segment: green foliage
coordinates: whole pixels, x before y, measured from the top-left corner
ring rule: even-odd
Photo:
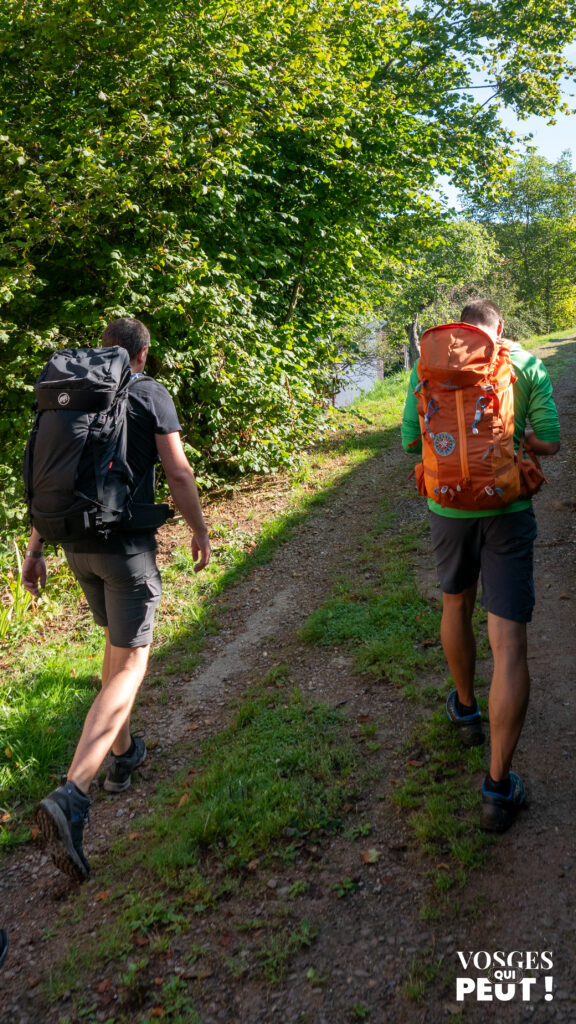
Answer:
[[[0,348],[3,368],[0,434],[5,524],[12,529],[20,514],[19,463],[30,417],[32,380],[53,347],[94,343],[107,319],[124,314],[140,315],[153,331],[150,371],[168,385],[177,402],[191,456],[203,483],[291,464],[313,428],[319,399],[327,389],[331,363],[380,302],[392,276],[405,273],[406,225],[415,239],[425,233],[435,206],[428,192],[439,174],[452,174],[457,184],[476,195],[492,189],[502,173],[509,136],[497,120],[498,101],[528,112],[552,113],[557,104],[563,47],[575,30],[570,0],[498,12],[487,4],[471,13],[466,0],[439,9],[429,0],[416,7],[387,0],[329,0],[284,5],[277,0],[110,1],[96,8],[85,0],[6,0],[0,13],[0,49],[4,71],[0,88],[0,179],[5,200],[0,217]],[[493,105],[477,102],[465,88],[479,63],[497,85]]]
[[[451,222],[438,224],[436,230],[424,239],[407,265],[404,277],[397,276],[396,285],[381,309],[387,324],[387,344],[392,347],[406,341],[406,329],[417,317],[419,329],[424,330],[436,324],[458,321],[463,307],[470,296],[489,290],[499,258],[495,241],[489,229],[480,224],[460,218]]]
[[[470,212],[489,226],[501,254],[501,263],[492,292],[506,310],[507,330],[514,336],[523,335],[536,331],[551,331],[576,322],[576,171],[572,169],[570,154],[565,152],[555,164],[531,152],[515,168],[509,178],[505,193],[496,201],[488,198],[470,206]]]
[[[22,560],[16,543],[14,547],[15,552],[16,572],[10,570],[4,575],[0,575],[0,591],[3,590],[4,601],[0,605],[0,643],[4,641],[9,634],[13,641],[24,625],[27,611],[28,611],[32,600],[30,593],[25,590],[21,581]]]

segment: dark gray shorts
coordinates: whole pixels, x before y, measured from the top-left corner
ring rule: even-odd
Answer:
[[[430,512],[430,527],[439,581],[443,593],[458,594],[472,586],[481,578],[482,604],[492,614],[517,622],[527,622],[531,620],[535,599],[533,572],[533,548],[538,529],[532,508],[511,513],[477,518],[451,518]]]
[[[110,641],[113,646],[124,648],[145,646],[151,644],[155,612],[161,596],[161,577],[155,561],[155,551],[148,551],[131,555],[108,553],[84,553],[67,551],[66,556],[69,564],[84,593],[97,626],[108,627]]]

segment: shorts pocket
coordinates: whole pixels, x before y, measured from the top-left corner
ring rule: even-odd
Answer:
[[[145,583],[146,590],[149,598],[153,600],[157,603],[161,599],[162,587],[161,576],[158,570],[156,568],[156,573],[146,578]]]

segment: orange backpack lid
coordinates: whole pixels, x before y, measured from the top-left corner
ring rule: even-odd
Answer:
[[[500,347],[485,331],[473,325],[462,323],[454,323],[435,327],[424,332],[421,338],[421,353],[417,366],[420,380],[430,379],[446,384],[464,387],[481,383],[482,379],[488,382],[494,370],[498,358]]]

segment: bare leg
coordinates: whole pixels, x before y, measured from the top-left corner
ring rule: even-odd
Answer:
[[[476,596],[476,584],[459,594],[443,594],[443,610],[441,624],[441,642],[458,694],[458,698],[462,704],[470,706],[474,705],[474,684],[476,657],[476,642],[471,622]]]
[[[488,633],[494,660],[494,669],[489,698],[489,712],[491,735],[490,775],[495,782],[508,778],[512,758],[522,730],[529,701],[530,683],[527,660],[527,633],[526,624],[504,619],[489,612],[488,617]]]
[[[121,756],[129,749],[131,742],[130,725],[131,709],[120,729],[112,746],[112,753],[117,756]],[[102,688],[108,683],[111,673],[110,669],[111,647],[108,628],[105,626],[106,642],[106,646],[103,660],[102,671]]]
[[[130,745],[130,715],[134,701],[146,671],[150,645],[134,648],[123,648],[111,646],[108,637],[104,656],[102,688],[87,715],[81,737],[67,776],[82,792],[87,793],[91,782],[111,747],[123,754]]]

